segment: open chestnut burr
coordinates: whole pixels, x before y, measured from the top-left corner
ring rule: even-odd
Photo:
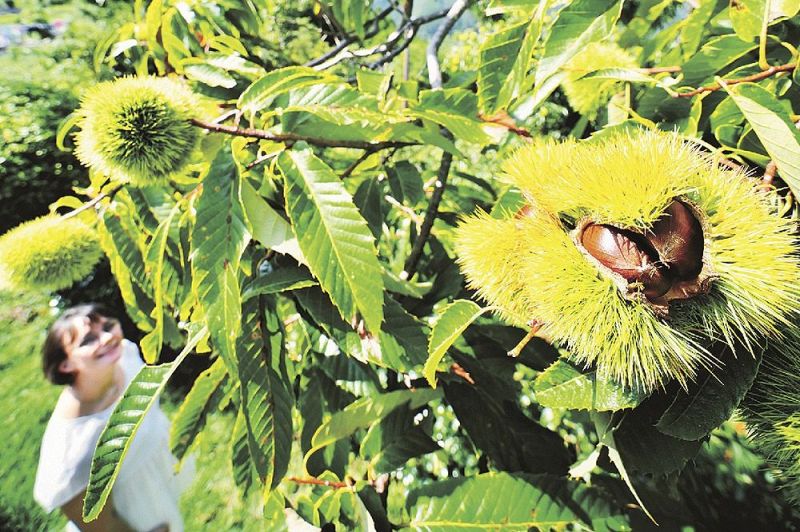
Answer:
[[[705,245],[703,227],[696,210],[683,200],[675,199],[667,207],[664,212],[649,229],[641,232],[608,224],[601,224],[586,220],[576,229],[576,242],[588,256],[616,281],[625,297],[631,299],[644,297],[657,314],[667,315],[669,301],[689,298],[709,292],[713,275],[704,260]]]

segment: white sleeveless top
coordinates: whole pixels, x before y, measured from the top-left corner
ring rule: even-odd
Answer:
[[[170,532],[182,532],[183,524],[179,509],[179,497],[191,481],[194,474],[194,460],[186,459],[180,473],[175,473],[176,460],[169,451],[169,420],[156,402],[145,417],[127,453],[111,493],[111,500],[118,515],[137,531],[146,531],[167,522]],[[75,418],[51,417],[44,433],[34,488],[34,498],[48,512],[62,506],[83,491],[88,485],[92,456],[101,433],[116,404],[100,412]],[[123,369],[127,386],[143,365],[135,344],[124,339],[124,348],[119,363]],[[79,530],[71,521],[66,530]]]

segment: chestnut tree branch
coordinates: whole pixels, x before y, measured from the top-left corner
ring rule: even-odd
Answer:
[[[425,245],[430,235],[435,220],[438,214],[438,209],[445,191],[453,156],[449,151],[445,151],[442,156],[433,191],[422,225],[408,257],[404,265],[404,270],[400,275],[401,279],[410,279],[415,273]],[[427,47],[426,56],[430,85],[435,90],[442,90],[442,77],[438,54],[440,46],[457,21],[473,0],[456,0],[446,14],[444,22],[440,25]],[[453,140],[453,134],[445,128],[441,128],[442,135],[449,140]]]
[[[795,70],[797,63],[772,66],[761,72],[745,77],[727,80],[723,80],[725,85],[735,85],[741,83],[759,81],[782,72],[791,72]],[[710,85],[701,87],[691,91],[683,93],[675,93],[672,97],[678,97],[689,98],[703,93],[716,91],[721,89],[722,85],[717,83]]]
[[[290,133],[273,133],[264,130],[249,128],[239,128],[232,126],[211,123],[196,119],[191,119],[191,123],[196,126],[214,132],[223,133],[235,136],[241,136],[277,142],[285,142],[292,143],[302,141],[321,147],[342,147],[377,151],[388,148],[397,148],[406,146],[417,145],[413,142],[393,141],[374,142],[353,140],[338,140],[307,136]]]
[[[349,35],[342,40],[333,48],[321,56],[307,62],[304,66],[315,67],[325,62],[339,53],[355,41],[357,37],[353,35]],[[372,37],[378,33],[379,29],[379,22],[388,16],[394,9],[391,6],[380,13],[373,19],[366,24],[372,26],[370,30],[365,33],[365,37],[368,38]]]

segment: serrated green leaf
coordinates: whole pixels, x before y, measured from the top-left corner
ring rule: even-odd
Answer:
[[[387,291],[397,294],[420,299],[424,297],[434,287],[431,281],[416,282],[402,279],[396,274],[384,269],[383,275],[384,283]]]
[[[400,407],[390,414],[378,424],[374,424],[369,430],[360,447],[360,454],[365,457],[370,458],[370,466],[373,472],[378,473],[389,472],[401,467],[411,458],[437,451],[442,448],[420,427],[415,425],[413,419],[413,412],[406,408]]]
[[[120,204],[105,212],[103,218],[105,227],[117,254],[121,257],[131,274],[131,279],[145,291],[149,293],[152,292],[152,283],[146,271],[143,255],[135,236],[137,228],[133,226],[130,219],[131,213],[126,206]]]
[[[193,444],[197,436],[205,426],[208,415],[216,410],[223,397],[228,375],[222,359],[218,358],[209,369],[203,372],[195,381],[191,389],[181,404],[173,419],[170,431],[170,447],[174,456],[180,460],[184,458]]]
[[[223,358],[231,374],[236,374],[235,342],[241,328],[241,300],[238,269],[241,256],[250,238],[246,228],[240,196],[241,180],[229,148],[223,147],[212,162],[203,184],[203,192],[197,203],[196,221],[192,233],[191,261],[193,288],[205,313],[205,317],[215,348]]]
[[[263,484],[265,495],[277,486],[287,471],[291,453],[292,437],[292,421],[291,417],[292,399],[281,378],[269,365],[273,357],[279,357],[280,353],[273,353],[270,339],[262,337],[261,332],[258,305],[252,301],[242,310],[245,322],[242,326],[242,333],[237,343],[237,356],[238,378],[240,382],[241,407],[247,427],[249,452],[254,466]]]
[[[254,479],[252,458],[250,454],[249,439],[249,435],[245,418],[241,409],[239,409],[236,417],[231,436],[230,445],[230,461],[232,474],[235,484],[245,493],[251,488]]]
[[[314,322],[325,331],[326,335],[333,338],[342,351],[363,362],[369,362],[401,372],[406,372],[418,367],[424,362],[427,352],[427,331],[423,324],[409,314],[386,293],[384,297],[384,312],[385,318],[377,337],[372,331],[359,335],[351,326],[344,322],[326,294],[314,287],[296,291],[294,295],[301,306],[311,315]]]
[[[314,286],[318,284],[304,268],[288,266],[284,266],[264,275],[260,276],[254,279],[245,285],[242,296],[243,302],[257,296],[271,294]]]
[[[355,204],[366,221],[371,232],[378,242],[382,233],[384,215],[383,210],[383,183],[376,178],[366,178],[359,186],[353,198]]]
[[[207,327],[194,327],[187,341],[186,345],[173,362],[155,366],[143,366],[130,383],[111,414],[107,423],[98,440],[91,464],[90,475],[83,506],[83,518],[86,522],[95,520],[103,509],[110,494],[126,454],[134,437],[145,416],[158,398],[170,377],[185,358],[208,333]]]
[[[241,191],[242,202],[248,226],[253,238],[269,249],[275,250],[279,253],[290,255],[300,263],[305,265],[305,258],[302,253],[289,223],[284,220],[256,191],[247,181],[243,179]]]
[[[260,78],[243,91],[238,100],[238,108],[251,116],[270,105],[276,96],[292,90],[313,85],[329,83],[340,83],[339,79],[326,73],[320,72],[307,67],[291,66],[274,70]]]
[[[478,117],[477,95],[467,90],[458,88],[453,89],[420,91],[419,103],[411,105],[409,111],[413,116],[434,122],[450,130],[455,137],[470,142],[480,144],[487,144],[493,140],[484,130],[485,125]]]
[[[407,405],[411,409],[415,409],[433,400],[441,397],[441,391],[429,389],[418,389],[414,390],[400,390],[378,395],[362,398],[352,403],[339,412],[335,412],[331,418],[320,426],[314,434],[311,443],[312,447],[305,456],[305,462],[317,451],[328,445],[353,434],[356,430],[367,427],[378,422],[400,406]]]
[[[528,14],[541,1],[538,0],[490,0],[486,8],[485,15],[491,16],[508,13],[520,12]]]
[[[761,32],[762,22],[764,18],[767,14],[766,9],[767,0],[736,0],[735,2],[731,2],[729,8],[729,15],[734,30],[739,38],[745,41],[750,41],[756,39]]]
[[[702,445],[702,441],[688,441],[670,436],[658,430],[655,425],[672,397],[666,397],[662,394],[655,394],[627,414],[613,432],[615,446],[627,470],[635,470],[645,473],[663,474],[679,470],[696,454]]]
[[[715,428],[729,418],[750,388],[756,376],[761,359],[762,348],[753,356],[744,348],[733,351],[725,343],[715,355],[723,363],[722,367],[703,370],[689,386],[687,390],[679,390],[675,398],[656,424],[657,429],[665,434],[686,440],[698,440],[705,437]]]
[[[583,76],[579,79],[585,80],[592,79],[608,79],[632,82],[655,83],[659,83],[659,80],[651,76],[647,75],[636,69],[622,68],[610,68],[594,71]]]
[[[424,199],[423,181],[418,169],[412,164],[407,161],[398,161],[392,166],[385,168],[392,193],[396,199],[409,205],[413,206]]]
[[[502,531],[568,529],[574,524],[596,530],[610,530],[627,528],[625,515],[595,490],[584,485],[553,475],[530,475],[499,472],[482,474],[471,477],[434,482],[411,492],[406,503],[411,522],[401,524],[400,529],[433,532],[456,530],[484,531],[489,530]]]
[[[646,396],[640,392],[625,388],[607,379],[597,380],[596,370],[584,373],[575,366],[564,360],[558,360],[549,367],[537,377],[534,386],[536,401],[544,407],[582,410],[613,411],[636,407]]]
[[[193,58],[189,58],[181,63],[182,68],[185,76],[190,79],[204,84],[210,87],[215,87],[232,88],[236,86],[236,80],[227,72],[222,68],[213,65],[201,59]]]
[[[544,50],[538,64],[535,76],[535,87],[539,87],[550,77],[560,71],[567,62],[588,44],[602,39],[610,34],[621,12],[622,3],[615,0],[577,0],[564,7],[558,14],[552,26],[544,45]]]
[[[519,76],[519,72],[527,72],[532,52],[532,44],[538,37],[538,20],[532,20],[507,27],[489,36],[480,48],[480,64],[478,72],[478,100],[481,111],[487,115],[492,115],[499,109],[505,108],[522,81]]]
[[[693,86],[711,80],[716,73],[740,57],[757,47],[756,42],[740,40],[736,35],[729,34],[710,39],[682,66],[683,80],[682,85]]]
[[[145,361],[150,365],[158,360],[163,343],[164,331],[164,282],[165,270],[164,266],[167,243],[173,220],[180,210],[177,203],[171,210],[169,215],[159,225],[149,245],[145,251],[145,259],[152,268],[149,273],[153,284],[153,297],[155,305],[152,316],[155,321],[154,329],[143,337],[140,343]]]
[[[491,307],[481,307],[470,300],[456,300],[445,308],[434,323],[429,340],[428,349],[429,354],[423,369],[423,374],[433,388],[437,387],[435,374],[438,366],[447,351],[453,343],[463,332],[468,326],[484,313]]]
[[[147,331],[152,328],[152,321],[150,313],[154,307],[154,303],[148,299],[141,289],[136,285],[133,272],[130,270],[123,254],[134,250],[129,246],[130,242],[120,225],[116,214],[109,208],[103,214],[101,221],[98,225],[98,233],[103,251],[109,257],[110,265],[128,314],[134,321],[140,329]],[[136,249],[139,260],[143,260]]]
[[[565,474],[575,457],[565,446],[561,436],[526,416],[516,404],[520,391],[516,383],[512,385],[514,361],[505,356],[499,363],[506,366],[505,379],[497,378],[494,367],[481,365],[473,360],[460,359],[460,363],[476,384],[454,379],[443,384],[446,399],[453,409],[461,426],[475,446],[487,458],[494,469],[519,472]]]
[[[249,55],[248,51],[239,39],[235,37],[227,35],[215,35],[209,38],[209,48],[219,50],[224,52],[228,51],[235,52],[244,57]]]
[[[742,83],[737,85],[726,87],[726,89],[753,129],[772,160],[776,165],[781,176],[796,197],[800,195],[800,131],[794,125],[789,118],[787,110],[777,98],[765,89],[753,83]]]
[[[500,219],[507,218],[515,214],[526,204],[526,200],[519,189],[510,185],[509,187],[502,191],[499,195],[491,210],[490,214],[493,218]]]
[[[301,249],[308,262],[309,268],[339,310],[343,319],[349,323],[358,312],[362,315],[369,331],[380,331],[383,318],[383,283],[373,237],[342,183],[330,168],[309,150],[284,152],[278,157],[278,166],[284,178],[287,210]]]

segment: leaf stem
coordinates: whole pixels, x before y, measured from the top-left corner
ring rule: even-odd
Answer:
[[[395,141],[374,142],[353,140],[338,140],[300,135],[289,133],[274,133],[264,130],[249,128],[241,128],[220,124],[209,123],[198,119],[191,119],[191,124],[210,131],[237,136],[256,138],[270,141],[291,143],[302,141],[321,147],[338,147],[373,150],[417,145],[413,142]]]
[[[331,487],[337,489],[346,488],[350,486],[345,482],[338,482],[318,479],[313,477],[305,478],[301,478],[292,476],[286,479],[297,484],[314,485]]]
[[[759,81],[782,72],[793,72],[798,65],[795,63],[776,66],[772,66],[761,72],[741,78],[727,80],[723,80],[725,85],[734,85],[746,82],[750,82]],[[706,86],[684,93],[675,93],[672,97],[678,97],[689,98],[707,92],[713,92],[721,89],[723,87],[718,83]]]
[[[108,191],[97,195],[89,201],[85,203],[79,207],[61,216],[62,219],[67,219],[76,216],[81,213],[93,207],[103,199],[107,197],[113,196],[116,192],[122,188],[122,185],[116,185],[115,187]]]

